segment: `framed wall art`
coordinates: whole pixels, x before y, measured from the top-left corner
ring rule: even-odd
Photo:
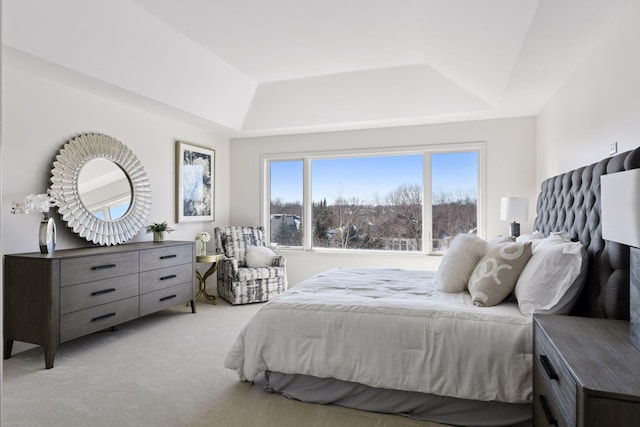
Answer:
[[[183,142],[177,140],[176,145],[176,193],[177,197],[176,206],[176,218],[178,222],[214,221],[214,199],[215,181],[214,177],[215,151]]]

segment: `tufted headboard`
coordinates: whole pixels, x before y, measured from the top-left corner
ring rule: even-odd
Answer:
[[[572,313],[581,316],[621,319],[629,319],[629,246],[602,240],[600,217],[600,176],[605,174],[640,168],[640,148],[604,159],[596,163],[547,179],[543,181],[537,203],[537,216],[533,227],[546,235],[554,231],[567,231],[573,240],[582,242],[587,250],[589,261],[586,285]]]

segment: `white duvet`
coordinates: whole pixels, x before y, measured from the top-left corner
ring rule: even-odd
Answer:
[[[516,303],[503,303],[495,307],[474,307],[468,293],[447,294],[436,290],[432,284],[433,272],[391,269],[364,269],[347,268],[330,270],[306,280],[264,305],[243,329],[225,359],[225,366],[236,371],[242,380],[252,380],[260,373],[266,371],[334,378],[384,388],[423,392],[467,399],[516,403],[530,403],[532,396],[532,334],[531,317],[521,314]]]

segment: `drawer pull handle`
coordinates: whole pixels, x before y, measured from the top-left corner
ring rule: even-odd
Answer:
[[[543,395],[539,395],[539,401],[544,413],[548,423],[548,425],[553,426],[558,426],[557,421],[546,399]]]
[[[551,363],[546,355],[540,355],[539,358],[542,365],[549,379],[553,380],[557,380],[559,379],[557,374]]]
[[[113,317],[117,314],[115,313],[111,313],[107,314],[93,318],[91,321],[94,322],[100,321],[108,318]]]
[[[160,299],[159,301],[161,302],[169,300],[177,297],[178,296],[174,294],[172,295],[161,298]]]
[[[178,256],[175,254],[171,254],[173,255],[168,255],[162,256],[159,258],[163,260],[166,259],[175,258]]]
[[[100,270],[112,268],[116,267],[116,264],[104,264],[106,265],[95,266],[90,269],[94,270]]]
[[[110,289],[99,290],[101,291],[96,291],[91,293],[92,296],[96,296],[111,293],[116,291],[116,289],[114,288],[108,288]]]
[[[174,274],[172,275],[165,276],[160,278],[160,280],[165,280],[172,279],[177,277],[178,276]]]

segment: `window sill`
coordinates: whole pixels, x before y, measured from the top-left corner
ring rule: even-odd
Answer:
[[[416,251],[398,251],[376,250],[348,249],[318,248],[314,248],[309,250],[305,250],[300,247],[270,246],[271,249],[277,252],[285,252],[302,254],[335,255],[371,256],[382,257],[386,256],[393,257],[413,258],[434,257],[441,257],[445,254],[440,252],[427,253]]]

